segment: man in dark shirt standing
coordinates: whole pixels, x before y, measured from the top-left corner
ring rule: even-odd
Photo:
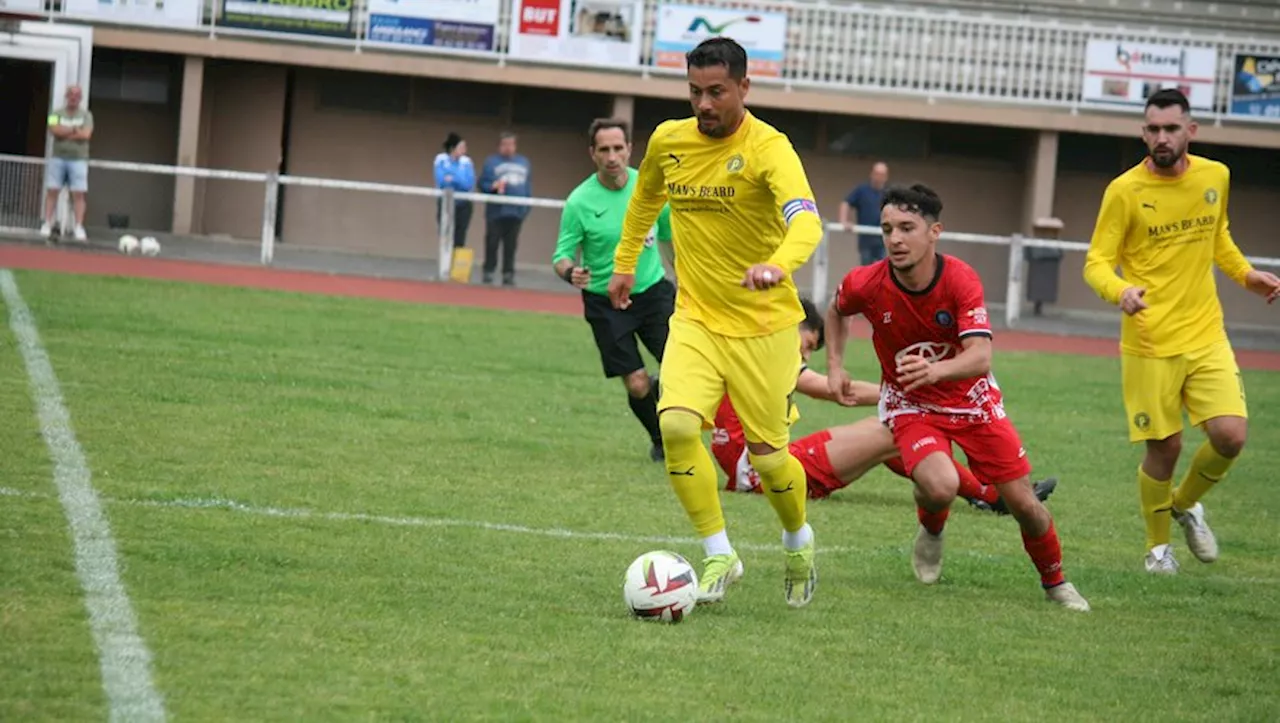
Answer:
[[[883,191],[888,179],[888,166],[883,162],[877,162],[873,165],[868,181],[857,186],[840,205],[839,221],[846,231],[852,231],[855,224],[867,226],[879,226]],[[858,234],[858,245],[861,265],[868,265],[884,258],[885,250],[883,240],[879,234]],[[851,208],[856,215],[852,222],[849,217]]]

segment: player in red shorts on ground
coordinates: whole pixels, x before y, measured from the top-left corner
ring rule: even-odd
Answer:
[[[808,497],[821,500],[858,479],[881,463],[897,474],[909,480],[890,431],[876,418],[868,417],[854,423],[820,431],[791,443],[791,453],[800,460],[806,472]],[[712,437],[712,453],[726,475],[725,491],[761,493],[758,475],[748,461],[744,431],[726,394],[717,412]],[[829,391],[827,377],[806,367],[809,357],[824,345],[824,319],[810,300],[801,299],[807,317],[800,323],[802,367],[796,390],[812,398],[839,402]],[[955,463],[960,482],[958,494],[976,508],[1002,515],[1008,513],[995,486],[981,483],[965,466]],[[873,406],[879,402],[879,386],[868,382],[852,381],[848,385],[853,399],[845,406]],[[1046,500],[1057,486],[1055,478],[1035,482],[1034,488],[1038,499]]]
[[[855,268],[843,279],[827,315],[829,386],[832,396],[844,402],[853,401],[843,358],[848,336],[846,317],[862,314],[873,326],[872,340],[882,371],[879,417],[889,426],[915,488],[920,528],[914,544],[913,567],[919,581],[934,584],[941,575],[944,525],[959,485],[951,444],[961,446],[975,475],[996,484],[1009,511],[1020,524],[1024,546],[1039,573],[1048,599],[1072,610],[1089,611],[1089,604],[1062,573],[1061,548],[1050,513],[1036,496],[1029,481],[1031,467],[1018,433],[1003,408],[1001,392],[991,372],[992,338],[981,279],[972,268],[958,258],[937,253],[942,202],[934,191],[920,184],[888,189],[883,196],[881,222],[888,258],[871,265]]]

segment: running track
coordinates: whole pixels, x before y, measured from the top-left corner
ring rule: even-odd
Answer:
[[[378,299],[427,304],[442,304],[504,310],[515,310],[580,316],[581,302],[577,295],[549,292],[339,275],[249,266],[239,266],[154,258],[127,257],[113,254],[54,249],[0,244],[0,268],[40,270],[65,273],[145,278],[239,287]],[[999,332],[1000,348],[1022,351],[1112,356],[1118,353],[1117,340],[1005,330]],[[1243,368],[1280,371],[1280,352],[1236,350],[1238,362]],[[856,336],[866,338],[870,331],[860,322],[854,330]]]

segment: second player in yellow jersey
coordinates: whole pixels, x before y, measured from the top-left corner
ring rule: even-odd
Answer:
[[[630,202],[609,288],[615,305],[626,307],[644,237],[665,202],[670,205],[678,293],[661,371],[660,424],[669,480],[703,542],[706,557],[699,581],[699,603],[716,602],[743,573],[743,564],[729,542],[719,498],[716,468],[702,438],[726,392],[739,414],[748,443],[748,457],[783,525],[786,560],[784,591],[787,602],[795,608],[809,603],[816,585],[813,532],[805,519],[806,479],[801,463],[789,453],[790,426],[798,416],[792,398],[799,370],[798,323],[805,317],[791,274],[807,261],[821,240],[823,228],[803,166],[786,136],[748,113],[743,102],[749,87],[745,49],[729,38],[708,38],[687,55],[690,96],[696,117],[663,123],[652,133]]]
[[[1173,88],[1155,92],[1147,102],[1142,136],[1150,153],[1143,161],[1112,181],[1104,194],[1084,269],[1084,277],[1102,298],[1122,308],[1122,384],[1131,442],[1146,442],[1146,456],[1138,472],[1140,497],[1147,528],[1147,571],[1172,575],[1178,568],[1168,540],[1172,517],[1184,527],[1189,548],[1197,558],[1208,563],[1217,558],[1217,544],[1198,500],[1223,477],[1243,448],[1247,430],[1245,393],[1234,354],[1228,341],[1214,277],[1215,265],[1236,283],[1273,301],[1280,295],[1280,278],[1253,269],[1231,237],[1228,210],[1231,174],[1224,164],[1186,152],[1196,129],[1185,95]],[[1170,482],[1181,448],[1183,408],[1194,426],[1202,426],[1208,438],[1196,453],[1186,477],[1175,491]]]

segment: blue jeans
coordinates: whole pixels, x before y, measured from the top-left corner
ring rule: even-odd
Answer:
[[[861,265],[866,266],[885,258],[885,246],[881,241],[873,244],[859,244],[859,250]]]
[[[45,185],[48,190],[59,190],[65,186],[74,192],[86,192],[88,185],[88,161],[83,159],[66,159],[54,157],[49,157],[46,162]]]

